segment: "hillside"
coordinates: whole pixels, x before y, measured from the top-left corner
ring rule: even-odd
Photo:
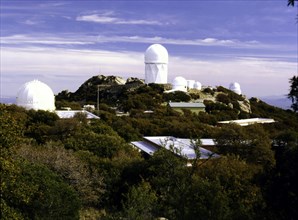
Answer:
[[[294,112],[274,107],[256,98],[247,99],[223,87],[213,89],[207,88],[199,91],[164,93],[170,87],[153,84],[145,85],[141,80],[134,78],[126,80],[113,76],[94,76],[81,85],[76,92],[61,91],[56,98],[56,107],[82,108],[84,104],[100,104],[92,112],[100,116],[100,120],[87,120],[81,113],[70,119],[59,119],[55,113],[43,111],[26,110],[18,106],[0,104],[0,116],[1,126],[0,133],[1,153],[0,157],[1,173],[1,215],[6,219],[155,219],[161,217],[168,219],[297,219],[298,193],[297,189],[298,163],[298,116]],[[143,136],[171,136],[191,139],[199,145],[198,138],[212,138],[217,144],[209,149],[221,156],[215,159],[200,160],[196,159],[191,161],[192,167],[186,166],[186,158],[180,157],[162,148],[151,156],[142,153],[133,148],[130,141],[141,141]],[[236,124],[217,126],[217,121],[257,117],[273,118],[276,123],[262,125],[258,124],[242,127]],[[194,113],[187,109],[181,113],[172,109],[166,104],[170,101],[174,102],[204,102],[206,107],[205,112]],[[129,114],[118,114],[120,110]]]

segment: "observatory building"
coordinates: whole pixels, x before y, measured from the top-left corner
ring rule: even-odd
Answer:
[[[187,85],[188,89],[194,89],[195,80],[187,80]]]
[[[150,46],[149,46],[145,53],[144,59],[145,65],[145,83],[148,84],[150,83],[165,84],[167,83],[168,67],[168,53],[166,49],[166,48],[159,44],[154,44]]]
[[[234,92],[238,94],[238,95],[242,95],[241,94],[240,84],[236,82],[234,82],[230,84],[229,89]]]
[[[201,90],[202,88],[202,84],[198,81],[197,80],[194,84],[194,89]]]
[[[183,77],[179,76],[174,78],[172,86],[173,86],[173,90],[176,91],[180,91],[187,92],[187,84],[188,84],[186,79]]]
[[[33,80],[22,85],[17,94],[16,103],[19,106],[21,106],[28,110],[31,109],[37,110],[54,111],[55,109],[55,99],[54,94],[52,90],[49,86],[44,83],[37,80]]]

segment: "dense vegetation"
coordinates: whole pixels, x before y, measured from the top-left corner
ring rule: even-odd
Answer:
[[[145,85],[140,83],[134,88],[122,86],[121,92],[113,91],[113,98],[118,102],[109,103],[110,93],[102,91],[99,108],[93,112],[102,119],[88,121],[84,115],[80,114],[71,119],[59,119],[55,113],[28,110],[12,105],[0,105],[1,179],[1,219],[154,219],[158,217],[164,217],[168,219],[298,219],[298,118],[297,113],[273,107],[255,98],[250,99],[251,112],[244,112],[239,103],[246,99],[220,86],[216,91],[208,89],[199,94],[188,94],[182,93],[164,94],[162,87],[153,84]],[[168,135],[195,139],[200,138],[214,138],[217,142],[217,146],[211,150],[220,154],[220,158],[203,161],[194,160],[192,166],[187,168],[185,159],[176,157],[170,152],[162,149],[150,157],[141,154],[130,145],[130,141],[139,140],[145,135]],[[217,95],[214,100],[205,101],[206,111],[197,114],[185,110],[183,114],[174,111],[164,103],[168,101],[188,101],[209,95]],[[271,117],[278,123],[263,125],[254,125],[243,127],[233,124],[220,127],[216,126],[217,121],[252,117]],[[61,94],[57,101],[62,105],[70,105],[80,107],[88,101],[77,92],[78,99]],[[114,107],[130,113],[128,116],[117,116]],[[96,103],[96,88],[90,91],[91,102]],[[144,110],[153,110],[149,115]]]

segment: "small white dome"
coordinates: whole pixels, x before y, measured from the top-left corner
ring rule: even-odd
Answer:
[[[196,81],[194,85],[194,88],[198,90],[201,90],[202,86],[202,84],[198,81]]]
[[[19,106],[21,106],[27,109],[54,111],[55,109],[55,99],[54,94],[51,88],[47,85],[37,80],[33,80],[22,85],[17,94],[16,103]]]
[[[234,82],[230,84],[229,89],[234,92],[240,95],[241,93],[241,91],[240,84],[236,82]]]
[[[168,62],[168,53],[166,48],[159,44],[154,44],[150,46],[149,46],[145,53],[145,63],[162,63],[167,64]]]
[[[184,77],[178,76],[179,77],[175,77],[172,84],[173,86],[173,90],[177,90],[186,92],[187,90],[187,81]]]
[[[195,80],[187,80],[187,86],[189,89],[193,89],[194,88]]]

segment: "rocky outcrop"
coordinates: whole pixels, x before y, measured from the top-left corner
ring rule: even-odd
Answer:
[[[75,101],[83,103],[92,102],[96,101],[97,99],[102,100],[109,100],[112,102],[116,102],[118,99],[120,94],[126,91],[132,91],[140,86],[144,85],[144,81],[140,80],[141,79],[131,77],[126,80],[121,77],[117,76],[110,76],[98,75],[90,78],[81,85],[78,90],[73,93],[66,91],[66,90],[61,92],[56,96],[56,100],[64,100]]]
[[[245,101],[237,101],[239,105],[240,110],[246,113],[252,113],[250,103],[248,99],[243,100]]]
[[[110,76],[98,75],[92,77],[86,81],[80,86],[76,92],[72,93],[66,90],[61,92],[56,96],[56,100],[64,100],[80,102],[81,104],[90,103],[94,103],[98,100],[105,103],[110,104],[113,106],[122,101],[127,99],[127,97],[134,93],[140,87],[145,85],[144,80],[139,79],[134,77],[131,77],[125,80],[121,77],[117,76]],[[236,94],[229,90],[224,88],[218,89],[207,89],[199,91],[195,90],[188,92],[193,97],[198,97],[195,101],[198,99],[207,101],[210,103],[220,103],[226,106],[230,109],[236,109],[240,112],[251,113],[251,108],[249,100],[243,96]],[[171,87],[171,84],[166,84],[164,85],[157,85],[161,88],[160,91],[161,93]]]

